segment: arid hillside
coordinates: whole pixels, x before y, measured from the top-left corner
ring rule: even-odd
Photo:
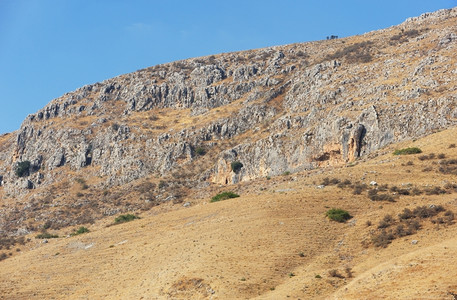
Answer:
[[[457,121],[457,7],[417,16],[396,26],[356,36],[201,57],[151,67],[80,88],[51,101],[46,107],[28,116],[17,131],[0,136],[0,297],[7,299],[75,298],[212,299],[249,298],[301,298],[372,299],[451,298],[457,293],[452,266],[455,232],[457,156],[455,136]],[[210,202],[219,193],[226,197],[238,197]],[[330,221],[331,216],[344,222]]]
[[[0,195],[5,206],[0,209],[0,232],[19,235],[39,230],[47,221],[53,229],[86,223],[122,212],[144,210],[168,202],[181,203],[196,192],[211,185],[227,185],[328,166],[345,165],[393,143],[423,136],[455,124],[457,119],[456,29],[457,9],[447,9],[410,19],[397,26],[352,37],[273,47],[192,59],[156,66],[83,87],[50,102],[45,108],[27,117],[18,131],[0,137]]]
[[[113,226],[114,218],[107,218],[89,226],[90,232],[70,237],[77,227],[51,232],[61,237],[44,241],[28,235],[32,240],[16,254],[0,263],[0,290],[2,299],[287,299],[452,299],[457,292],[455,263],[457,226],[453,215],[457,212],[457,149],[455,145],[457,129],[453,128],[417,140],[395,145],[374,153],[373,157],[342,166],[288,174],[213,189],[208,192],[214,195],[222,191],[235,191],[240,197],[210,203],[211,196],[191,200],[191,207],[177,208],[169,203],[141,213],[139,219]],[[352,218],[342,223],[330,220],[325,213],[333,207],[349,211]],[[409,149],[422,149],[420,154],[393,155],[394,150]]]

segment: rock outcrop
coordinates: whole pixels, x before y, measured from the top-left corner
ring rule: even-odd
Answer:
[[[146,178],[170,178],[189,188],[205,183],[231,184],[262,177],[332,165],[344,164],[365,156],[391,143],[421,136],[457,123],[457,78],[455,54],[457,45],[456,33],[457,9],[449,9],[410,19],[400,25],[360,36],[216,55],[156,66],[83,87],[54,100],[38,112],[27,117],[19,130],[0,139],[0,184],[5,194],[24,202],[45,198],[40,191],[60,186],[64,190],[70,186],[62,183],[72,177],[97,178],[92,185],[99,191],[117,187],[131,187],[132,182]],[[18,162],[30,161],[28,176],[18,178],[15,172]],[[244,166],[236,173],[230,167],[233,161],[240,161]]]

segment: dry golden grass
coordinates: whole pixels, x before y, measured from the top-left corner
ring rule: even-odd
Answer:
[[[423,168],[440,160],[419,160],[418,155],[392,156],[393,149],[416,146],[426,153],[444,153],[447,159],[457,159],[457,150],[448,146],[456,141],[457,128],[452,128],[415,141],[407,142],[384,149],[375,158],[360,160],[354,165],[275,177],[270,180],[262,179],[222,189],[216,186],[210,187],[203,198],[187,196],[192,203],[191,209],[171,204],[153,208],[141,215],[142,219],[116,226],[106,227],[115,217],[110,217],[90,226],[90,233],[79,236],[51,240],[46,245],[35,240],[15,256],[0,262],[0,287],[3,299],[39,299],[48,298],[71,299],[133,299],[238,299],[242,298],[275,299],[325,299],[405,299],[418,298],[451,299],[450,292],[457,292],[454,279],[456,274],[453,264],[456,241],[457,225],[435,225],[425,220],[422,229],[413,235],[396,239],[386,248],[376,248],[369,244],[371,232],[386,213],[390,213],[395,216],[405,208],[434,204],[456,211],[456,194],[408,196],[399,196],[394,203],[370,201],[366,194],[353,195],[351,189],[328,186],[323,189],[316,188],[325,177],[369,183],[374,180],[381,184],[404,186],[410,184],[421,188],[427,185],[441,186],[446,182],[455,182],[457,177],[436,172],[422,172]],[[347,210],[355,217],[345,224],[329,221],[324,213],[333,206]],[[230,188],[240,193],[242,197],[215,203],[208,203],[211,195]],[[328,274],[334,269],[346,278],[333,277]],[[353,277],[348,277],[345,270],[352,269]],[[411,240],[419,240],[416,245],[411,245]],[[366,226],[369,220],[375,225]]]
[[[4,134],[0,135],[0,151],[4,151],[8,149],[14,141],[15,139],[13,134],[7,133],[8,134]]]

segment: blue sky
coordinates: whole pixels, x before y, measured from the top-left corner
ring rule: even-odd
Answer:
[[[37,111],[53,99],[84,85],[101,81],[115,76],[158,64],[192,57],[292,43],[324,39],[330,35],[346,36],[358,34],[399,24],[407,18],[435,10],[457,6],[457,0],[336,1],[248,0],[239,1],[173,0],[152,1],[125,0],[0,0],[0,133],[15,131],[27,115]]]

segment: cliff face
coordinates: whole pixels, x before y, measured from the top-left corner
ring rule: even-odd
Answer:
[[[22,203],[23,209],[51,205],[55,208],[65,202],[85,200],[95,202],[103,191],[104,197],[116,190],[117,194],[93,207],[97,216],[114,213],[125,208],[119,201],[128,198],[126,194],[136,190],[142,203],[128,209],[144,207],[144,200],[155,202],[182,198],[184,191],[213,183],[230,184],[262,177],[351,162],[391,143],[424,135],[456,123],[457,77],[456,44],[457,12],[455,8],[412,18],[397,26],[348,38],[274,47],[186,60],[149,68],[83,87],[52,101],[43,109],[27,118],[18,131],[0,137],[0,195],[9,203]],[[75,192],[75,179],[89,181],[90,192]],[[29,161],[30,165],[19,178],[16,174],[18,163]],[[235,173],[230,165],[237,160],[244,166]],[[19,220],[17,212],[0,226]],[[11,210],[2,209],[1,216],[12,216]],[[145,181],[151,184],[148,188],[140,188]]]

